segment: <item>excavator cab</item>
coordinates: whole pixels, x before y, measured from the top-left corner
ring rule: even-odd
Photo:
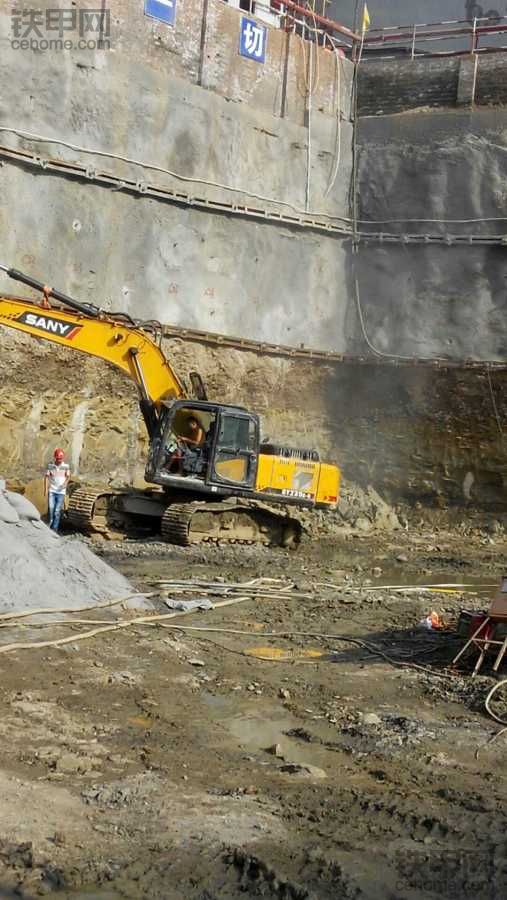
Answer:
[[[153,438],[146,473],[147,480],[172,489],[217,495],[240,494],[253,491],[256,482],[260,437],[259,418],[242,408],[205,401],[189,400],[179,400],[164,404],[157,432]]]

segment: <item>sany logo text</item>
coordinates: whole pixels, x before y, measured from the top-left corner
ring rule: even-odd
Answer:
[[[73,324],[60,319],[36,313],[26,312],[17,317],[17,321],[31,328],[69,340],[73,339],[81,329],[82,326]]]

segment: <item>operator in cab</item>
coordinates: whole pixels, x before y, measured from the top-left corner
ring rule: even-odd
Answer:
[[[167,449],[168,454],[166,467],[171,474],[188,475],[198,474],[201,459],[206,436],[203,428],[196,416],[191,416],[183,422],[184,434],[179,432],[173,436],[175,443]]]
[[[202,456],[202,449],[205,439],[205,433],[200,423],[196,417],[192,416],[186,422],[187,435],[178,435],[178,442],[181,448],[182,454],[181,464],[183,474],[192,475],[198,474],[201,468],[200,464]]]
[[[186,423],[189,434],[186,436],[178,435],[178,441],[191,448],[197,448],[201,447],[205,439],[205,434],[203,429],[196,417],[190,417]]]

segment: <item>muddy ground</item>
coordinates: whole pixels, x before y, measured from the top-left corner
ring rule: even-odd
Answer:
[[[504,531],[437,531],[412,527],[388,536],[325,537],[305,544],[298,552],[245,548],[178,549],[156,544],[102,544],[100,551],[141,588],[158,578],[242,581],[259,576],[293,580],[298,588],[281,600],[262,599],[189,615],[173,623],[229,629],[205,633],[137,627],[57,648],[22,650],[0,656],[2,692],[0,787],[0,896],[82,898],[160,898],[164,900],[234,900],[243,896],[298,900],[454,898],[501,898],[507,895],[507,734],[487,743],[500,728],[484,713],[483,702],[492,677],[450,676],[445,668],[459,646],[451,635],[429,636],[416,625],[433,608],[452,620],[461,608],[482,608],[507,562]],[[476,593],[397,592],[380,588],[381,584],[472,583]],[[262,633],[286,630],[357,637],[374,644],[402,666],[335,637],[265,637]],[[69,634],[69,628],[5,630],[2,639],[40,640]],[[286,658],[265,661],[245,654],[265,647],[284,649]]]

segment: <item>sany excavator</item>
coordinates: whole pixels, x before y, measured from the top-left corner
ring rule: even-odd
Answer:
[[[17,270],[0,266],[13,279],[43,292],[41,304],[0,295],[0,324],[104,360],[121,370],[137,385],[142,413],[150,441],[145,480],[154,487],[145,490],[78,487],[70,493],[67,515],[72,526],[87,532],[128,532],[148,528],[170,542],[182,545],[204,541],[268,544],[290,546],[297,544],[302,530],[298,519],[282,508],[288,506],[333,508],[338,500],[340,473],[336,466],[320,462],[316,450],[301,450],[261,442],[259,417],[240,407],[209,401],[197,372],[189,375],[196,398],[192,400],[155,339],[162,330],[158,323],[133,321],[127,314],[107,312],[92,304],[79,302]],[[50,305],[50,297],[59,302],[57,307]]]

